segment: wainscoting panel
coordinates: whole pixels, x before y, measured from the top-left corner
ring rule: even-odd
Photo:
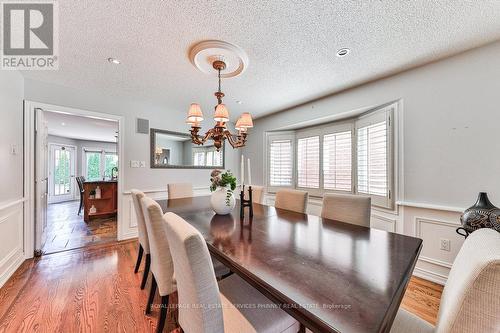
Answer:
[[[122,214],[125,221],[121,222],[124,227],[121,234],[120,240],[135,238],[138,236],[136,215],[130,191],[128,191],[123,193],[122,197],[123,203],[122,207],[124,207]],[[168,198],[168,194],[166,190],[142,190],[145,194],[153,199],[158,200],[163,200]],[[193,187],[194,195],[197,196],[207,195],[211,193],[210,192],[209,187]]]
[[[24,201],[21,199],[4,204],[0,208],[0,258],[2,258],[0,261],[0,287],[4,285],[4,284],[22,263],[24,261],[23,242],[23,217]]]

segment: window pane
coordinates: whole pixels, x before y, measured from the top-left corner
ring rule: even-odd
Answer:
[[[68,151],[64,149],[55,149],[54,152],[54,196],[63,195],[70,193],[70,187],[71,183],[70,174],[70,155]]]
[[[99,152],[86,152],[85,157],[86,155],[86,170],[87,168],[86,176],[87,180],[100,180],[101,178],[100,172],[101,158],[101,153]]]
[[[387,127],[386,120],[375,124],[359,128],[358,131],[358,155],[358,192],[382,196],[387,196],[388,192],[387,171]]]
[[[343,132],[325,135],[323,138],[323,175],[324,189],[351,191],[352,187],[351,184],[352,152],[351,131]]]
[[[205,166],[205,153],[203,152],[194,152],[193,155],[193,164],[196,166]]]
[[[319,136],[304,138],[297,141],[298,146],[297,157],[298,186],[298,187],[309,188],[319,188]]]
[[[110,178],[112,177],[112,169],[118,166],[118,158],[117,154],[113,153],[106,153],[105,156],[105,177]]]
[[[273,140],[270,145],[270,186],[292,186],[292,140]]]

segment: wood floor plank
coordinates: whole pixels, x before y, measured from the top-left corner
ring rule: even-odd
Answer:
[[[139,273],[133,273],[137,252],[137,241],[121,242],[110,243],[47,255],[37,260],[27,260],[0,290],[0,333],[23,332],[154,332],[159,314],[159,297],[155,297],[155,305],[151,315],[145,316],[145,306],[151,278],[143,291],[139,287],[142,276],[142,265]],[[430,322],[435,323],[442,290],[441,286],[414,276],[411,280],[401,306]],[[175,331],[175,317],[170,312],[164,332]]]

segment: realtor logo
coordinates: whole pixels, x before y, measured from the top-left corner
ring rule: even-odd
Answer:
[[[2,2],[2,50],[1,69],[8,69],[31,70],[51,70],[58,69],[57,52],[58,13],[57,8],[57,3],[53,2]]]

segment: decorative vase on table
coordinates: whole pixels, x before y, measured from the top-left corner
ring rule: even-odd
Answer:
[[[234,209],[236,202],[233,192],[236,187],[236,179],[229,170],[223,173],[220,170],[216,169],[212,171],[210,180],[211,182],[210,189],[212,193],[210,202],[212,207],[216,214],[223,215],[229,214]]]
[[[457,229],[457,233],[465,237],[474,231],[481,228],[491,228],[499,232],[500,232],[500,209],[491,203],[488,198],[487,193],[481,192],[478,196],[476,203],[465,211],[461,216],[461,221],[462,227]]]

